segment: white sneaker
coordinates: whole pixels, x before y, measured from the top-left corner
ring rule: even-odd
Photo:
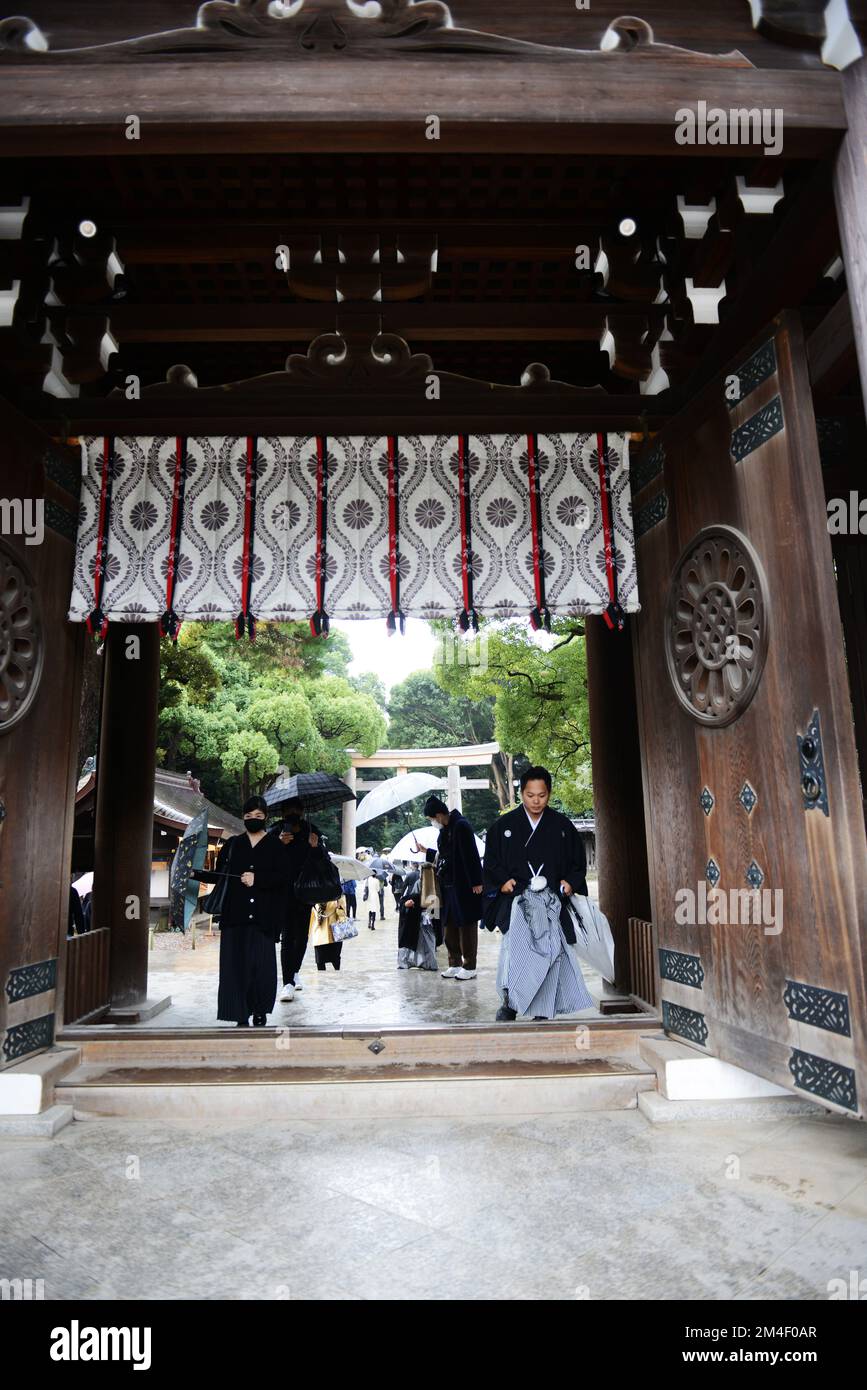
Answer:
[[[450,967],[441,973],[442,978],[456,978],[460,973],[462,967]]]
[[[279,1002],[291,1002],[295,996],[295,988],[291,982],[284,986],[279,997]]]
[[[454,978],[461,980],[468,980],[476,978],[477,973],[475,969],[468,969],[461,967],[454,972]]]
[[[303,984],[300,980],[296,978],[294,985],[294,989],[296,993],[303,990]]]

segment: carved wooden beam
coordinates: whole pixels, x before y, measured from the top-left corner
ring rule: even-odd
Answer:
[[[610,24],[597,50],[582,50],[531,42],[462,27],[454,23],[448,6],[440,0],[379,0],[377,11],[356,0],[209,0],[199,7],[195,25],[132,39],[69,49],[51,49],[47,38],[32,20],[18,15],[0,22],[0,52],[24,61],[136,59],[148,55],[188,56],[219,53],[271,53],[279,59],[345,55],[364,57],[423,53],[545,57],[556,61],[592,56],[604,61],[612,55],[721,67],[753,67],[738,50],[717,56],[655,42],[651,26],[641,18],[621,15]]]
[[[666,307],[643,303],[632,304],[609,301],[570,303],[507,303],[488,301],[476,303],[396,303],[387,307],[388,326],[405,338],[435,342],[487,341],[598,341],[606,317],[615,311],[619,318],[660,321]],[[365,306],[349,303],[338,306],[312,303],[195,305],[169,303],[119,304],[110,308],[113,329],[121,342],[271,342],[307,340],[333,328],[337,309],[348,325],[356,314],[366,312]],[[62,323],[66,310],[61,306],[49,309],[49,317]],[[102,313],[102,306],[93,306],[93,313]],[[89,312],[83,304],[77,312]]]

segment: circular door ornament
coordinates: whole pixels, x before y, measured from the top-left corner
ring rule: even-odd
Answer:
[[[702,529],[684,550],[673,572],[667,608],[665,642],[668,671],[680,703],[696,721],[720,728],[738,719],[753,697],[760,681],[767,650],[769,613],[767,583],[761,563],[746,537],[737,530],[721,525]]]
[[[36,694],[42,671],[44,643],[40,609],[35,584],[22,562],[9,548],[0,543],[0,734],[4,733],[25,716]]]

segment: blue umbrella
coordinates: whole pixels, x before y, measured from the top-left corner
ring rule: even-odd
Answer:
[[[208,843],[207,807],[190,821],[174,854],[170,874],[170,923],[173,928],[185,931],[195,910],[199,894],[199,882],[191,877],[192,873],[204,867]]]

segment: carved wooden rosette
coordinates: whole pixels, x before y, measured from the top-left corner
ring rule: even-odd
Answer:
[[[36,585],[22,561],[4,542],[0,540],[0,734],[7,732],[26,715],[36,695],[42,672],[44,642],[40,608]]]
[[[744,534],[732,528],[720,525],[703,529],[685,549],[673,571],[668,600],[665,655],[672,684],[682,706],[698,722],[718,728],[730,724],[742,714],[758,689],[767,651],[769,610],[767,585],[761,562]]]

